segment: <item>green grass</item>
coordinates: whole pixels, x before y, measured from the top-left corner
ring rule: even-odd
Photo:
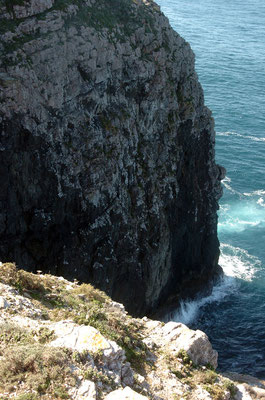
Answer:
[[[98,388],[108,387],[114,390],[117,386],[111,376],[102,369],[104,359],[102,351],[94,353],[84,352],[80,353],[64,349],[50,348],[47,343],[55,338],[54,332],[44,327],[32,330],[28,328],[19,327],[10,323],[1,323],[0,328],[0,393],[7,393],[11,395],[0,400],[7,400],[11,396],[16,400],[57,400],[69,398],[68,391],[70,387],[76,386],[78,375],[95,382]],[[75,281],[69,289],[69,282],[50,275],[33,274],[26,271],[17,269],[13,263],[7,263],[0,266],[0,282],[10,285],[17,289],[20,294],[27,294],[36,307],[41,309],[48,319],[55,321],[64,320],[69,318],[80,324],[92,326],[99,330],[103,336],[118,343],[123,349],[134,370],[144,376],[148,376],[151,369],[156,367],[154,362],[148,360],[148,350],[142,339],[145,335],[145,325],[141,320],[128,317],[118,308],[113,307],[111,299],[104,293],[89,284],[78,285]],[[191,391],[183,394],[183,398],[191,398],[192,392],[199,385],[209,392],[214,400],[224,400],[227,389],[233,398],[237,390],[233,383],[220,377],[210,366],[206,367],[195,366],[185,350],[180,350],[176,355],[166,348],[158,348],[152,351],[157,358],[162,357],[164,364],[183,384],[187,384]],[[78,372],[73,371],[69,366],[75,364],[78,368]],[[17,311],[11,308],[6,310],[12,315]],[[92,356],[94,363],[93,369],[90,362]],[[101,399],[100,390],[98,390],[98,398]]]
[[[89,284],[75,285],[72,290],[66,289],[66,283],[50,275],[38,275],[22,270],[17,269],[15,265],[11,263],[5,263],[0,268],[0,281],[13,286],[22,294],[26,293],[34,299],[37,307],[42,309],[47,318],[56,321],[67,319],[72,319],[76,323],[80,325],[84,324],[95,327],[99,332],[107,338],[117,342],[125,351],[128,360],[136,370],[143,371],[145,367],[146,352],[147,350],[141,338],[142,322],[137,320],[121,318],[121,312],[111,310],[111,299],[103,292],[95,288]],[[38,335],[42,342],[52,339],[53,332],[45,331],[44,328]]]

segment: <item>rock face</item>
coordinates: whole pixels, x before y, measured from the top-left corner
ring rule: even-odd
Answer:
[[[0,256],[1,261],[13,260],[21,266],[33,270],[39,269],[93,283],[124,304],[127,309],[134,314],[142,315],[153,311],[171,296],[175,302],[182,295],[190,296],[204,287],[220,272],[218,267],[219,245],[216,232],[218,200],[221,194],[220,183],[224,171],[214,161],[214,124],[209,110],[204,106],[203,93],[194,68],[194,56],[189,46],[169,25],[168,21],[153,1],[131,0],[46,0],[41,2],[33,0],[1,0],[0,5]]]

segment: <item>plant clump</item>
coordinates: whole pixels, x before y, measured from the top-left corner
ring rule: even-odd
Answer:
[[[15,265],[11,263],[5,263],[0,268],[0,282],[14,286],[18,290],[20,294],[26,294],[35,300],[36,306],[42,309],[43,313],[47,319],[54,321],[69,319],[80,325],[88,325],[94,327],[105,337],[116,342],[124,349],[128,360],[138,370],[143,370],[145,367],[146,346],[142,341],[142,336],[141,332],[143,327],[140,320],[125,318],[123,314],[119,309],[114,307],[110,298],[103,292],[95,288],[89,284],[80,284],[74,283],[69,288],[69,282],[63,279],[59,279],[50,275],[34,274],[23,270],[17,269]]]
[[[38,344],[23,345],[6,348],[2,356],[0,364],[0,388],[1,392],[16,393],[30,391],[29,398],[41,395],[43,399],[60,398],[68,398],[67,391],[68,387],[76,385],[76,378],[72,375],[69,366],[68,355],[65,349],[55,349]],[[60,396],[64,392],[64,397]],[[19,398],[27,395],[23,394]]]
[[[90,351],[86,350],[81,352],[63,348],[51,347],[49,343],[57,338],[58,332],[55,327],[57,322],[69,320],[77,324],[91,326],[97,329],[105,338],[115,342],[124,350],[127,363],[129,360],[134,376],[134,389],[152,398],[154,391],[152,379],[148,377],[155,373],[162,377],[165,370],[182,388],[186,388],[181,398],[178,393],[172,393],[170,399],[179,399],[194,400],[194,394],[199,387],[208,393],[213,400],[226,400],[228,392],[232,400],[238,389],[229,379],[223,379],[211,365],[203,366],[196,365],[185,350],[173,351],[166,345],[161,346],[159,342],[152,345],[144,340],[148,335],[144,319],[140,320],[128,316],[122,305],[114,302],[103,292],[96,289],[91,285],[68,281],[63,278],[39,273],[34,274],[18,269],[13,263],[0,264],[0,284],[9,296],[18,296],[17,300],[23,304],[23,295],[26,305],[35,307],[42,311],[39,314],[40,326],[36,320],[31,326],[17,326],[22,311],[11,306],[12,300],[7,297],[8,306],[4,312],[5,317],[0,324],[0,399],[31,400],[41,399],[50,400],[71,398],[72,391],[76,391],[82,380],[94,381],[98,400],[104,399],[104,394],[119,388],[114,372],[106,368],[106,356],[103,350]],[[142,392],[143,388],[140,383],[144,380],[149,387],[148,392]],[[14,286],[8,289],[3,285]],[[10,319],[6,318],[10,312]],[[10,322],[14,316],[14,323]]]

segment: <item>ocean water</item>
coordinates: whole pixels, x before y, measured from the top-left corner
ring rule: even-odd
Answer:
[[[214,347],[219,353],[219,369],[250,374],[265,379],[265,182],[264,177],[265,165],[265,0],[157,0],[162,10],[168,17],[174,29],[189,42],[196,56],[196,69],[203,87],[207,106],[213,111],[216,127],[216,161],[227,169],[227,175],[223,182],[224,194],[220,202],[218,231],[221,248],[220,265],[224,268],[225,276],[221,283],[215,287],[211,296],[196,301],[183,303],[181,309],[173,315],[174,319],[185,323],[194,328],[201,329],[207,333]]]

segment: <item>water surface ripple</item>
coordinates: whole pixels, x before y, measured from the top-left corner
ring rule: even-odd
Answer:
[[[265,379],[265,192],[264,174],[265,168],[265,45],[264,37],[265,25],[265,2],[260,0],[187,0],[158,0],[163,12],[167,15],[174,29],[189,42],[196,55],[196,69],[205,92],[205,102],[213,112],[216,123],[216,161],[227,168],[227,176],[223,182],[224,188],[224,195],[220,203],[218,232],[221,245],[221,255],[220,262],[225,272],[225,277],[222,283],[214,288],[212,296],[193,302],[186,302],[173,316],[175,320],[180,320],[195,328],[201,329],[208,334],[214,347],[219,351],[219,369],[251,374]]]

